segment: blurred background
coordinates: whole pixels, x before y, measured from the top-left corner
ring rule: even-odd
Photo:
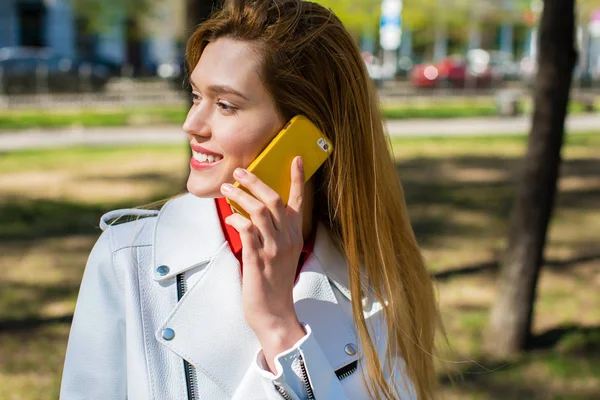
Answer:
[[[375,82],[415,231],[436,284],[450,346],[443,346],[438,361],[444,396],[449,399],[600,399],[600,0],[324,0],[319,2],[335,10],[355,38],[371,79]],[[188,171],[189,147],[181,127],[188,105],[183,58],[186,37],[219,1],[199,0],[0,0],[0,267],[0,399],[57,399],[69,328],[86,259],[99,233],[98,218],[108,210],[143,205],[183,192]],[[460,374],[451,383],[447,371]]]

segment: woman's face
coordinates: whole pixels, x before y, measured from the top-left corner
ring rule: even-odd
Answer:
[[[273,98],[266,90],[259,76],[260,66],[259,57],[248,43],[225,38],[220,38],[206,46],[198,63],[192,72],[191,77],[193,104],[189,111],[182,129],[188,134],[193,154],[190,164],[191,168],[187,184],[188,191],[199,197],[222,197],[220,190],[221,183],[234,183],[233,172],[238,167],[246,168],[282,127],[285,122],[277,111]]]

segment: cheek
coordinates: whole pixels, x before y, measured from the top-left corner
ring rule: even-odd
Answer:
[[[236,161],[243,163],[250,163],[268,143],[274,135],[272,126],[250,126],[246,125],[246,127],[236,131],[235,133],[222,136],[222,147],[225,154]]]

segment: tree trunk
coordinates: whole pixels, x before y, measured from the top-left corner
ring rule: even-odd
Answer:
[[[530,337],[536,289],[540,268],[543,262],[543,254],[548,226],[553,209],[561,158],[560,153],[564,135],[564,126],[573,71],[577,56],[574,44],[575,0],[545,0],[539,31],[539,66],[534,89],[534,106],[533,123],[517,195],[511,216],[508,248],[501,265],[497,299],[492,308],[490,326],[485,338],[485,348],[489,354],[502,357],[513,355],[527,348]]]
[[[186,14],[185,23],[186,24],[185,31],[185,35],[186,41],[195,30],[197,26],[207,19],[215,8],[221,5],[222,0],[185,0],[185,10]],[[187,69],[187,64],[183,66]],[[191,73],[191,70],[186,72]],[[185,79],[187,79],[186,75]],[[190,104],[191,106],[191,99]]]
[[[207,19],[214,8],[219,5],[220,1],[218,0],[186,0],[186,38],[193,32],[197,25]]]

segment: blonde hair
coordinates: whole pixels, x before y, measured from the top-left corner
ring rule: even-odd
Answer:
[[[434,399],[437,383],[433,360],[435,328],[441,326],[432,280],[425,266],[409,220],[403,193],[385,131],[375,91],[358,48],[351,36],[333,12],[315,3],[298,0],[226,0],[224,6],[198,27],[188,41],[186,55],[189,72],[194,69],[208,43],[224,37],[247,42],[258,52],[262,61],[261,79],[275,100],[279,112],[287,120],[298,114],[304,114],[329,136],[334,146],[334,153],[316,174],[315,208],[319,219],[329,227],[347,258],[351,295],[354,300],[371,295],[384,306],[384,317],[389,331],[385,365],[381,365],[365,319],[361,301],[352,301],[353,318],[357,328],[363,353],[367,386],[372,398],[400,399],[395,383],[386,380],[383,369],[393,370],[393,359],[400,355],[419,399]]]

